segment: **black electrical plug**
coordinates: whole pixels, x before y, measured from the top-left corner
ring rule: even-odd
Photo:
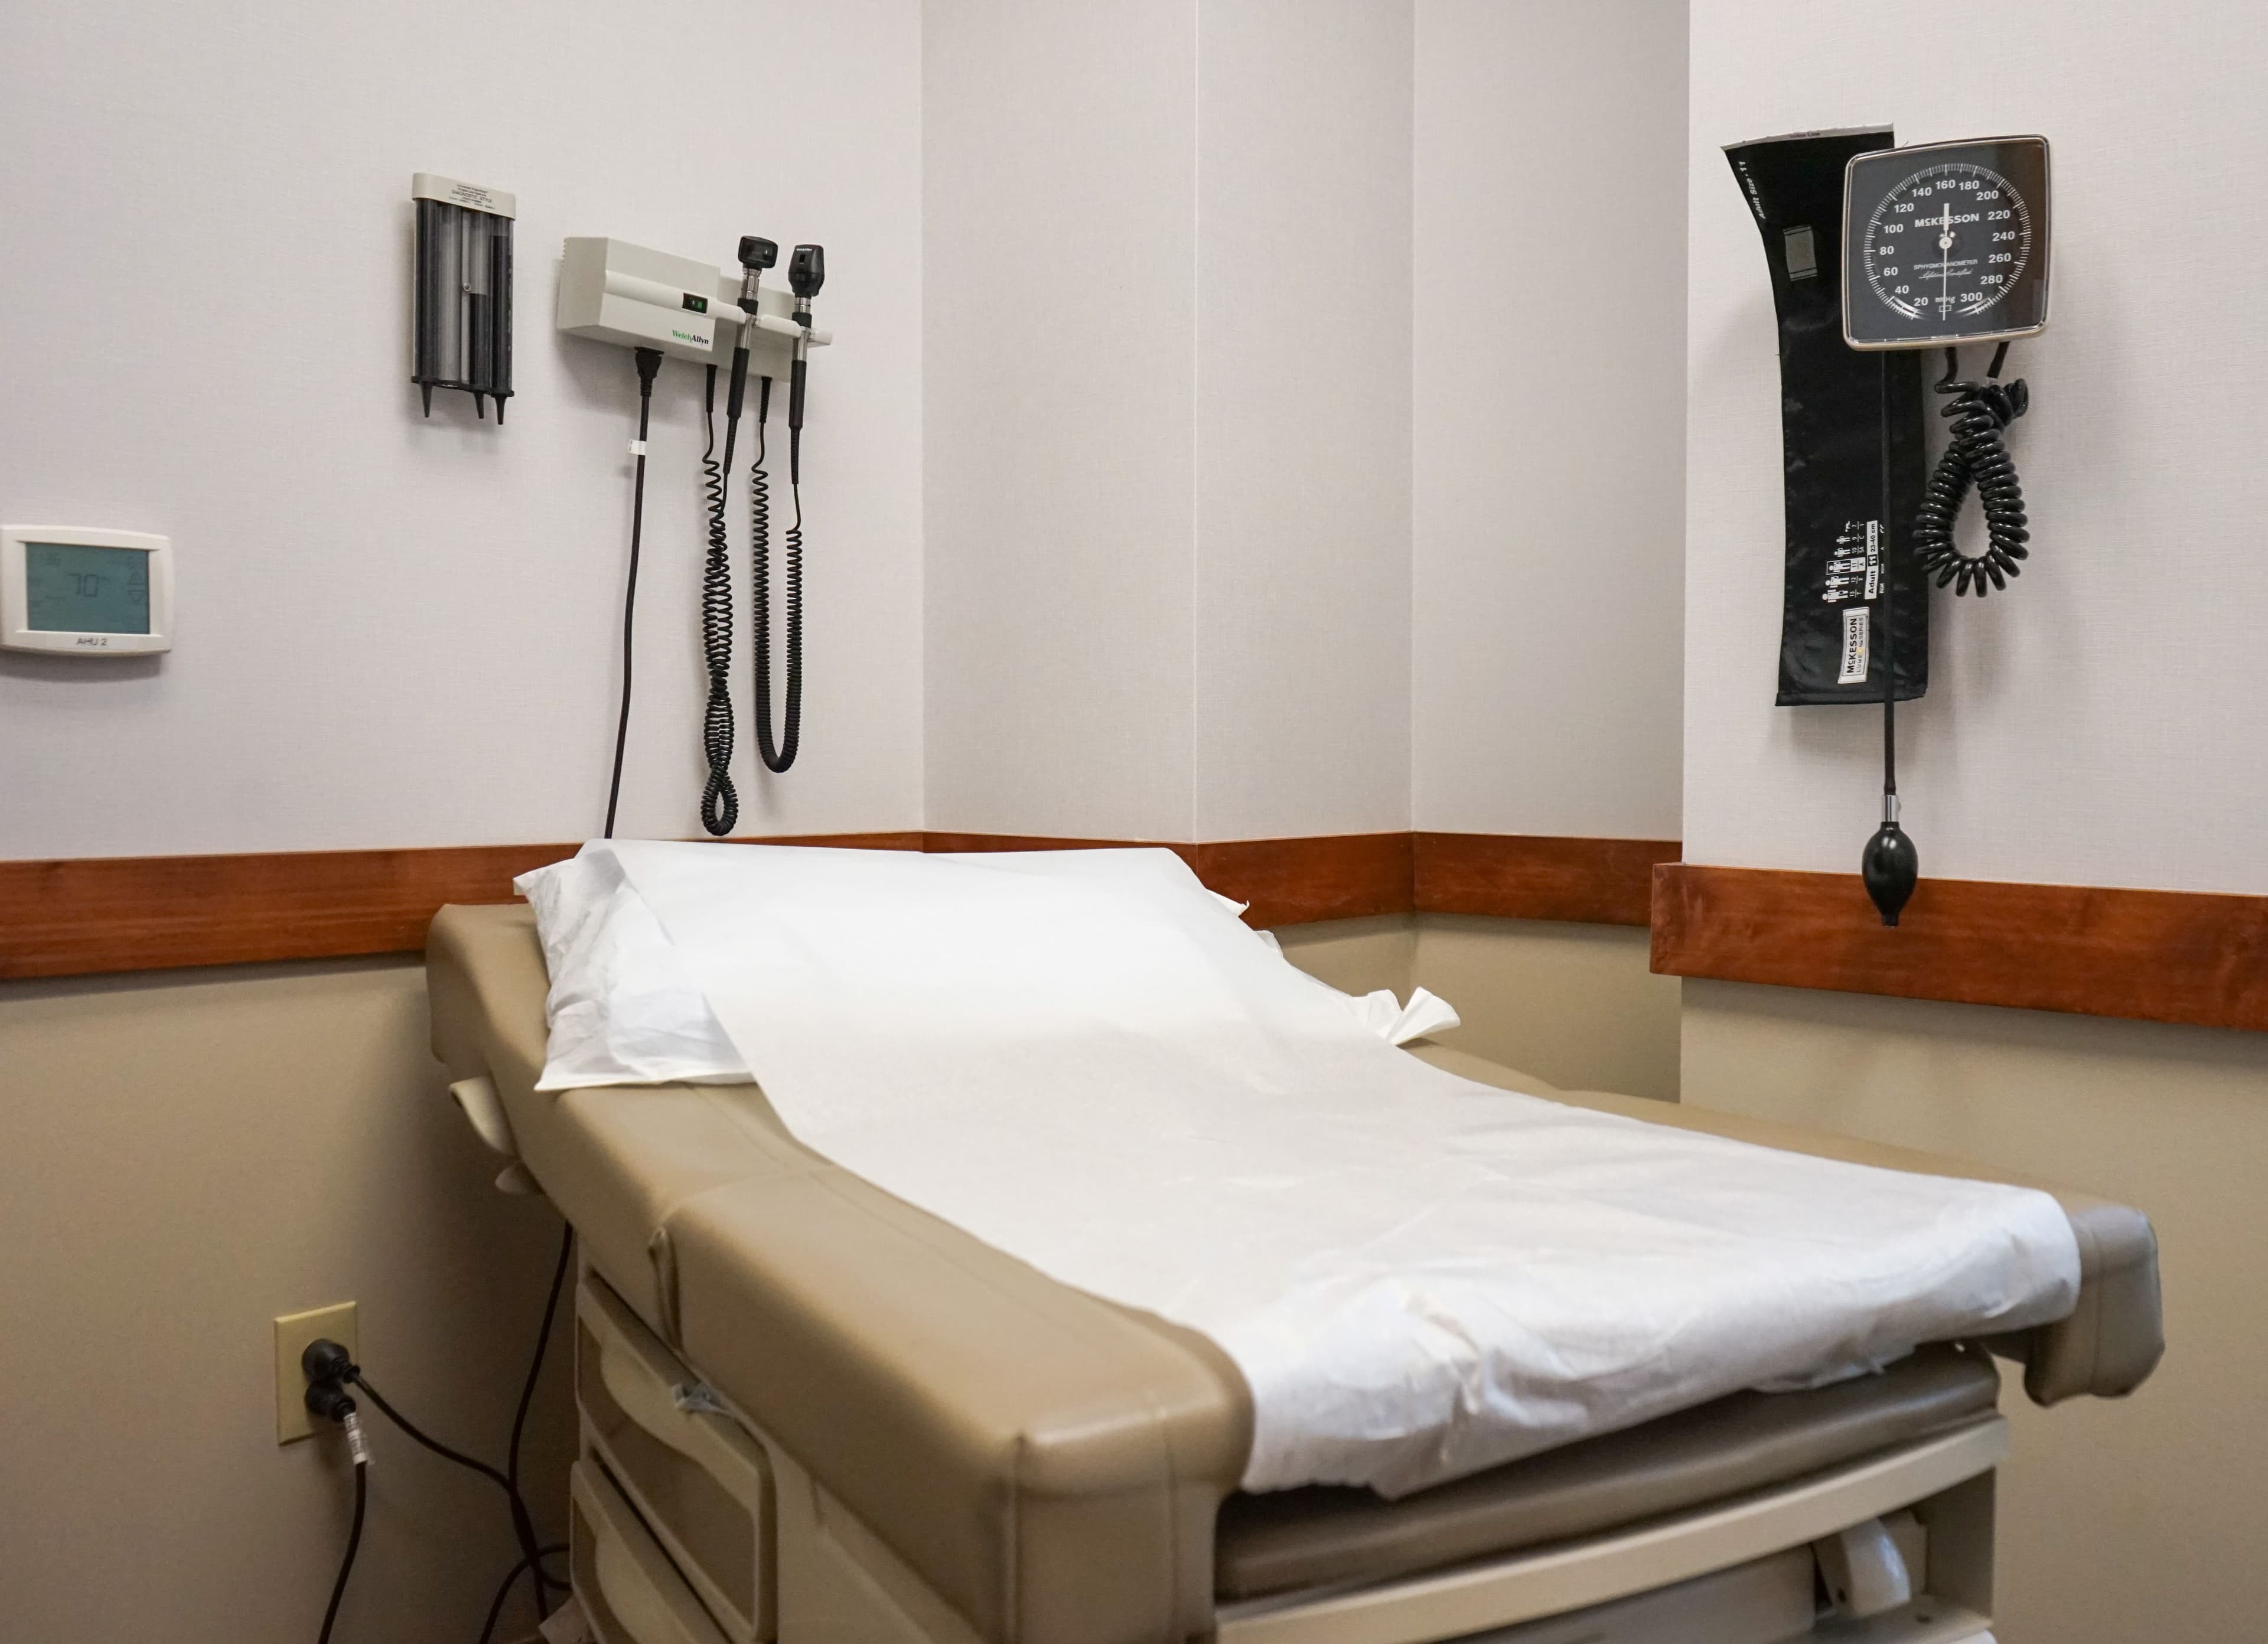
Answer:
[[[315,1416],[342,1424],[356,1412],[356,1402],[346,1391],[346,1384],[358,1371],[349,1353],[342,1345],[329,1339],[319,1339],[310,1343],[302,1353],[301,1368],[308,1384],[305,1396],[306,1407]]]

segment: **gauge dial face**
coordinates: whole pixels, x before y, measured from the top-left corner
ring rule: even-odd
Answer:
[[[2032,214],[2028,202],[2006,178],[1980,165],[1954,163],[1926,167],[1904,179],[1878,202],[1865,228],[1861,258],[1867,283],[1878,300],[1910,320],[1927,319],[1945,329],[1960,330],[2006,298],[2029,267],[2033,241]]]
[[[2038,138],[2014,138],[1883,151],[1859,157],[1849,166],[1845,203],[1845,335],[1853,347],[1896,348],[2032,334],[2046,322],[2047,145]]]

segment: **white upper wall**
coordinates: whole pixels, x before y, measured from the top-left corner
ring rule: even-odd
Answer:
[[[18,389],[0,409],[0,519],[166,532],[180,556],[180,649],[159,661],[0,657],[0,856],[151,854],[571,839],[597,831],[612,743],[636,388],[628,355],[551,329],[558,242],[593,231],[725,262],[744,231],[828,245],[822,318],[840,340],[814,361],[808,461],[809,667],[803,759],[781,780],[756,771],[744,625],[733,668],[743,833],[910,828],[1210,839],[1401,828],[1419,826],[1647,835],[1675,832],[1675,402],[1657,380],[1679,317],[1647,133],[1679,93],[1682,34],[1660,8],[1300,0],[864,0],[816,10],[674,0],[632,16],[591,0],[463,8],[400,0],[332,14],[254,0],[227,23],[100,1],[2,15],[1,336]],[[655,397],[624,833],[690,834],[701,784],[699,372],[673,362]],[[501,432],[445,392],[427,421],[406,378],[410,172],[422,168],[517,193],[516,394]],[[1587,142],[1585,186],[1535,211],[1535,155],[1606,102],[1645,114]],[[797,71],[757,80],[732,50],[682,48],[792,30]],[[747,607],[746,466],[732,504],[735,583]],[[1569,232],[1590,247],[1580,279],[1564,268]]]
[[[1409,0],[1205,0],[1199,10],[1196,389],[1196,835],[1200,840],[1406,829],[1409,822],[1410,426],[1408,273],[1411,193],[1411,9]]]
[[[0,519],[119,526],[172,535],[180,570],[178,650],[161,660],[105,663],[0,655],[0,857],[570,840],[599,831],[612,745],[637,386],[629,354],[553,332],[554,266],[563,236],[601,233],[727,263],[742,231],[827,244],[830,275],[819,310],[840,341],[814,362],[806,471],[810,622],[805,753],[786,780],[756,782],[742,635],[737,674],[744,832],[916,827],[921,821],[920,15],[913,0],[852,0],[821,7],[685,0],[630,10],[591,0],[311,7],[267,0],[213,11],[92,1],[0,11],[1,350],[11,390],[0,403]],[[622,831],[697,832],[699,371],[673,362],[655,393],[634,728]],[[410,173],[430,169],[518,193],[515,393],[501,433],[452,393],[423,420],[407,375]],[[747,598],[745,473],[734,481],[735,577]],[[792,71],[762,72],[771,32],[793,40]]]
[[[928,818],[935,829],[1186,840],[1395,829],[1407,826],[1409,452],[1406,254],[1410,183],[1409,0],[1145,0],[1086,7],[1037,0],[952,1],[926,8]]]
[[[1189,344],[1196,206],[1195,0],[1065,5],[1059,0],[934,0],[924,7],[924,282],[927,295],[927,825],[946,830],[1180,840],[1191,837],[1194,360]]]
[[[1413,811],[1418,828],[1635,838],[1678,837],[1684,520],[1683,286],[1686,9],[1682,0],[1418,0],[1415,99]]]
[[[2268,398],[2261,393],[2255,290],[2268,253],[2268,218],[2250,209],[2268,113],[2258,86],[2268,18],[2245,7],[2021,1],[1985,8],[1927,0],[1895,8],[1824,7],[1801,0],[1693,0],[1690,171],[1690,598],[1686,627],[1685,855],[1692,861],[1851,872],[1877,816],[1880,721],[1874,709],[1773,708],[1783,523],[1773,316],[1758,236],[1719,150],[1726,143],[1801,129],[1895,121],[1900,143],[2040,131],[2053,143],[2056,235],[2052,327],[2012,349],[2007,371],[2032,383],[2033,408],[2008,438],[2026,488],[2035,552],[2020,583],[1985,601],[1935,596],[1931,694],[1899,713],[1901,794],[1926,876],[2246,892],[2268,889],[2258,844],[2268,794],[2268,650],[2258,641],[2268,565],[2256,539],[2268,501]],[[1957,50],[1917,50],[1942,34]]]

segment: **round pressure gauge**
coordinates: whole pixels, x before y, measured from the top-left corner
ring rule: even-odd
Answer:
[[[2022,136],[1934,144],[1859,155],[1846,166],[1844,229],[1844,327],[1846,343],[1856,349],[1914,349],[2027,337],[2043,330],[2048,313],[2050,242],[2048,147],[2043,137]]]

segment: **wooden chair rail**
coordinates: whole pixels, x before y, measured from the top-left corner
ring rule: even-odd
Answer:
[[[1420,912],[1653,926],[1652,968],[1666,974],[2244,1029],[2268,1030],[2268,897],[1926,879],[1895,931],[1879,926],[1854,876],[1728,868],[1680,862],[1676,842],[1416,832],[1170,845],[1214,888],[1252,904],[1248,918],[1261,926]],[[512,877],[573,851],[565,843],[413,849],[0,862],[0,980],[417,951],[442,903],[510,900]],[[945,852],[1076,848],[1134,842],[909,831],[764,840]]]
[[[1856,876],[1666,863],[1654,869],[1652,969],[1674,975],[2242,1029],[2268,1030],[2268,897],[1925,878],[1895,929],[1881,927]]]
[[[510,900],[513,876],[572,853],[572,843],[540,845],[0,862],[0,980],[418,951],[432,914],[443,903]],[[1252,904],[1248,918],[1263,926],[1424,910],[1644,924],[1647,870],[1674,843],[1397,833],[1171,845],[1215,888]],[[1144,842],[911,831],[795,837],[762,841],[946,851],[1038,849]]]

